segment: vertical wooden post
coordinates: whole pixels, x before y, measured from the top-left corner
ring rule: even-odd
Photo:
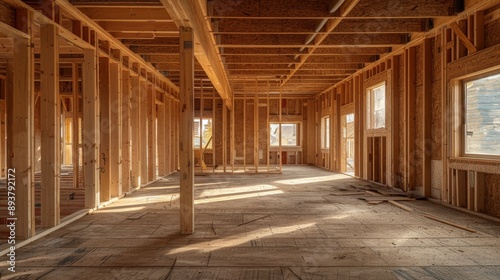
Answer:
[[[60,123],[59,76],[59,63],[57,29],[54,25],[41,25],[40,30],[41,58],[41,157],[42,161],[41,168],[41,182],[42,186],[41,193],[41,219],[42,227],[53,227],[60,223],[60,170],[61,166],[60,157]]]
[[[479,172],[475,172],[474,193],[474,210],[478,212],[483,212],[484,210],[485,196],[485,186],[484,173]]]
[[[253,145],[254,155],[254,161],[255,173],[259,173],[259,119],[259,109],[258,104],[259,106],[258,91],[258,82],[256,79],[256,86],[254,100],[254,131],[254,141]]]
[[[148,181],[152,181],[156,179],[157,170],[156,163],[156,118],[156,92],[155,88],[153,83],[153,85],[148,85],[147,97],[147,107],[148,113],[147,111],[148,139]]]
[[[158,106],[157,136],[158,140],[157,142],[158,152],[158,172],[159,176],[164,176],[167,174],[166,170],[165,145],[166,141],[165,140],[165,127],[166,129],[165,120],[165,108],[166,98],[162,92],[164,103]]]
[[[165,158],[166,163],[165,161],[166,174],[170,174],[173,171],[171,161],[172,163],[172,157],[173,153],[171,151],[171,145],[172,141],[171,132],[171,124],[170,122],[172,117],[171,116],[171,98],[169,90],[165,96],[165,131],[165,153],[166,151]]]
[[[6,140],[7,132],[6,134],[7,120],[7,107],[6,100],[1,100],[0,103],[0,167],[1,165],[0,172],[0,177],[7,177],[7,157],[6,144]],[[0,90],[5,98],[7,98],[7,84],[6,79],[1,80],[1,88]]]
[[[139,134],[141,138],[140,143],[141,173],[140,171],[141,177],[141,184],[143,185],[148,183],[148,157],[147,159],[148,153],[148,136],[147,109],[148,94],[146,81],[141,80],[140,83],[140,132]]]
[[[139,76],[131,76],[131,123],[132,157],[132,186],[136,188],[140,187],[142,183],[143,179],[141,175],[142,170],[141,147],[141,141],[143,141],[141,134],[142,129],[141,128],[142,125],[141,120],[141,91],[140,80]]]
[[[415,141],[415,106],[416,94],[415,89],[416,71],[415,73],[416,65],[416,47],[410,47],[406,52],[406,63],[405,67],[406,73],[406,89],[405,102],[406,100],[405,109],[405,134],[406,138],[405,145],[405,190],[408,191],[413,190],[414,184],[414,175],[415,159],[414,155]]]
[[[230,153],[230,158],[231,172],[234,172],[235,152],[235,114],[234,110],[235,104],[234,94],[231,98],[231,99],[233,106],[231,106],[230,117],[230,147],[229,145]]]
[[[221,144],[222,142],[222,158],[223,172],[226,173],[227,169],[227,113],[228,109],[226,105],[226,99],[222,99],[222,130],[223,128],[221,139],[222,139]],[[215,112],[215,105],[214,107],[213,106]],[[214,95],[214,99],[215,101],[215,97]],[[215,167],[215,163],[214,161],[214,165]],[[215,146],[214,149],[215,151]]]
[[[34,178],[34,102],[33,85],[34,79],[33,74],[34,68],[33,61],[33,50],[31,47],[31,38],[14,38],[14,55],[13,64],[8,65],[10,69],[6,72],[13,74],[8,76],[9,84],[7,91],[8,117],[8,135],[7,140],[8,152],[8,177],[12,179],[11,174],[15,175],[16,210],[12,218],[17,217],[16,228],[16,237],[19,239],[26,239],[35,235]],[[18,28],[28,34],[32,34],[32,17],[30,12],[26,10],[16,10]]]
[[[180,31],[180,63],[181,67],[180,78],[180,120],[181,128],[179,137],[180,177],[180,230],[181,234],[190,234],[194,233],[194,162],[193,139],[194,99],[194,67],[193,30],[190,28],[182,27]]]
[[[80,158],[80,149],[79,136],[80,132],[79,119],[80,118],[79,107],[80,102],[79,95],[79,86],[78,64],[73,62],[72,67],[72,91],[73,95],[72,110],[72,153],[73,175],[73,187],[78,188],[79,186],[80,170],[79,172]]]
[[[121,72],[119,63],[110,63],[109,68],[109,142],[108,168],[110,172],[110,183],[109,188],[111,197],[119,197],[122,193],[121,182],[122,184],[122,170],[121,147],[122,142],[121,135],[121,128],[122,124],[121,113],[122,98],[121,89],[121,80],[120,78]]]
[[[122,70],[122,82],[121,86],[122,92],[121,112],[122,116],[121,118],[122,126],[121,125],[122,133],[122,188],[123,192],[130,192],[130,181],[131,161],[130,157],[131,141],[130,137],[131,133],[131,124],[130,119],[131,112],[130,107],[131,91],[130,74],[129,70]]]
[[[82,133],[83,167],[85,194],[85,207],[89,209],[95,209],[99,204],[99,192],[100,188],[99,173],[99,139],[100,135],[99,110],[99,98],[97,88],[97,64],[96,51],[93,49],[86,49],[84,52],[84,62],[82,65],[82,82],[83,90],[82,94],[83,100],[83,114]]]
[[[391,123],[391,141],[392,147],[390,147],[391,151],[391,166],[392,171],[391,178],[387,178],[391,181],[389,186],[396,187],[400,187],[400,179],[397,170],[399,170],[399,161],[400,157],[399,150],[400,137],[399,128],[399,113],[400,109],[399,96],[399,84],[400,62],[400,56],[393,56],[392,59],[391,73],[392,75],[391,79],[392,83],[390,86],[392,87],[391,94],[391,119],[389,120]]]
[[[111,170],[110,165],[114,164],[113,160],[110,156],[111,126],[112,124],[110,110],[110,62],[108,57],[99,57],[99,82],[98,80],[99,87],[100,111],[100,125],[101,123],[100,132],[100,177],[100,200],[103,202],[111,200]]]
[[[423,152],[422,154],[423,158],[423,194],[427,197],[431,197],[432,186],[431,185],[431,161],[432,149],[431,151],[432,141],[432,91],[432,52],[431,39],[425,39],[423,46],[423,64],[424,74],[423,89],[424,87],[423,102]]]

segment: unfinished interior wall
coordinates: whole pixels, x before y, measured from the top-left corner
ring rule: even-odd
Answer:
[[[323,103],[329,93],[334,92],[343,101],[342,95],[355,89],[356,105],[361,109],[366,107],[366,89],[380,81],[385,81],[395,95],[393,100],[398,104],[397,108],[392,108],[385,125],[396,124],[392,137],[385,131],[378,135],[366,130],[366,112],[355,110],[357,124],[366,136],[355,142],[364,154],[360,161],[365,164],[363,172],[359,176],[366,179],[383,183],[406,190],[428,195],[454,205],[497,216],[499,202],[498,175],[500,171],[492,167],[500,162],[497,157],[479,160],[464,155],[460,150],[460,133],[453,129],[460,117],[456,117],[461,103],[456,100],[461,96],[456,87],[460,79],[489,71],[499,71],[500,41],[497,35],[500,28],[500,20],[495,16],[500,9],[498,5],[483,11],[471,11],[468,16],[455,20],[461,31],[457,30],[453,22],[444,25],[437,31],[427,35],[427,52],[424,39],[413,42],[361,71],[363,78],[359,86],[353,88],[351,77],[318,95],[315,100],[317,105],[318,119],[329,114],[336,118],[335,106],[330,106],[332,113],[325,111]],[[336,144],[341,136],[340,131],[334,128],[330,136],[334,143],[329,150],[315,148],[316,154],[323,155],[329,153],[334,155],[332,163],[339,157],[335,153],[340,151]],[[385,182],[376,173],[381,168],[375,166],[387,164],[384,168],[391,168],[390,160],[396,160],[395,167]],[[327,163],[322,155],[315,165],[338,171],[344,171],[337,165]],[[389,148],[378,150],[377,146],[383,144],[396,147],[393,154]],[[308,132],[313,134],[317,141],[322,136],[319,130]],[[376,160],[383,153],[389,160],[385,162]],[[428,117],[426,111],[426,98],[430,99]],[[426,132],[426,121],[429,117],[430,131]],[[430,168],[425,163],[425,158],[430,158]],[[425,182],[425,176],[430,176],[429,186]],[[426,74],[431,83],[426,84]],[[387,78],[377,79],[378,74]],[[385,142],[391,138],[395,143]],[[390,108],[388,99],[385,104]],[[391,65],[398,69],[392,69]]]

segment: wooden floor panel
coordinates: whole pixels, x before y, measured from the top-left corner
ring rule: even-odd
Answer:
[[[196,177],[196,226],[194,235],[179,235],[178,174],[173,174],[99,210],[16,251],[16,273],[8,272],[4,256],[0,260],[1,279],[498,279],[500,275],[500,234],[497,223],[475,217],[426,201],[400,202],[419,211],[407,212],[386,202],[373,205],[357,198],[368,194],[349,191],[347,195],[333,195],[352,186],[366,188],[369,183],[308,166],[285,167],[283,174],[233,175],[216,174]],[[476,230],[471,232],[429,219],[422,214],[423,210],[444,219]]]

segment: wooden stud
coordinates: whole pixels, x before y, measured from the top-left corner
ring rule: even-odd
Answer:
[[[148,85],[147,98],[147,114],[148,146],[148,167],[147,165],[148,173],[148,181],[155,181],[157,172],[156,159],[157,161],[156,154],[156,145],[157,141],[156,136],[156,90],[152,85]]]
[[[216,92],[213,88],[212,91],[212,144],[213,142],[212,149],[212,172],[215,173],[216,163],[216,144],[218,140],[218,136],[214,132],[216,121]],[[222,128],[223,129],[222,134],[223,136],[221,137],[222,141],[221,140],[222,148],[222,158],[224,170],[225,173],[225,167],[226,159],[225,161],[226,153],[226,143],[225,145],[227,134],[227,125],[225,121],[223,119]],[[226,108],[227,109],[224,105],[223,110],[223,115]]]
[[[456,206],[462,207],[466,207],[467,205],[467,171],[463,170],[457,170],[456,183]]]
[[[121,89],[122,85],[121,78],[121,66],[117,63],[109,63],[109,91],[110,103],[109,113],[110,117],[109,122],[109,135],[110,139],[109,154],[109,163],[108,167],[110,170],[110,197],[118,197],[122,195],[122,160],[121,155],[122,149],[122,119],[121,115],[122,107],[122,96]]]
[[[222,167],[224,171],[225,174],[227,170],[227,118],[227,112],[228,108],[225,99],[222,99],[222,142]]]
[[[480,172],[475,172],[474,193],[474,210],[478,212],[484,212],[485,202],[485,177],[484,173]]]
[[[0,100],[0,167],[1,165],[0,172],[0,177],[7,177],[7,168],[8,170],[7,161],[7,146],[6,142],[7,132],[7,105],[6,100]],[[7,95],[7,83],[6,79],[0,79],[2,96],[6,99]]]
[[[171,130],[171,121],[172,117],[171,110],[171,97],[169,93],[167,93],[165,97],[165,141],[166,139],[165,147],[166,145],[165,152],[166,168],[167,174],[169,174],[173,171],[171,162],[172,162],[171,141],[172,143]]]
[[[73,187],[76,188],[80,187],[79,185],[80,171],[79,167],[80,163],[80,145],[79,141],[80,129],[80,113],[79,106],[80,102],[79,91],[79,86],[78,63],[72,63],[72,95],[73,93],[72,102],[72,154],[73,176]]]
[[[141,173],[142,171],[141,142],[143,141],[143,137],[140,136],[142,131],[141,126],[143,125],[141,122],[141,87],[140,80],[139,76],[133,76],[130,78],[131,82],[131,140],[132,144],[131,151],[132,160],[131,181],[132,187],[138,188],[144,183],[144,179]]]
[[[471,53],[473,53],[477,51],[477,49],[474,45],[469,39],[466,34],[462,31],[461,27],[455,22],[454,22],[449,25],[449,26],[454,32],[460,40],[469,51]]]
[[[485,41],[484,32],[485,28],[484,27],[484,11],[477,11],[474,16],[474,45],[478,51],[484,49],[485,45]]]
[[[254,101],[254,144],[253,142],[254,161],[255,173],[258,173],[259,165],[259,106],[258,108],[259,101],[257,91],[255,92]],[[255,80],[256,86],[258,86],[258,80]]]
[[[391,94],[391,116],[390,120],[391,124],[391,146],[391,167],[392,171],[391,174],[392,178],[389,179],[391,187],[400,187],[400,177],[396,171],[399,170],[400,157],[399,150],[400,138],[401,136],[399,132],[399,110],[400,112],[399,92],[400,56],[398,55],[392,57],[391,74],[392,75],[391,79],[392,83],[390,86],[392,87]]]
[[[422,130],[423,140],[423,152],[422,150],[423,162],[422,168],[423,174],[423,195],[430,198],[432,194],[431,177],[432,133],[432,58],[433,54],[432,52],[431,39],[425,39],[423,45],[423,67],[424,71],[423,80],[423,103],[422,101],[423,109],[422,124],[423,132]]]
[[[60,186],[61,150],[59,137],[61,129],[60,113],[59,84],[58,76],[59,70],[59,61],[57,28],[53,25],[41,25],[40,30],[41,58],[41,157],[42,161],[41,168],[41,182],[42,186],[41,193],[41,217],[42,227],[52,227],[60,224]]]
[[[99,170],[99,142],[100,120],[99,99],[97,88],[97,62],[96,51],[93,49],[84,49],[84,63],[82,64],[83,108],[82,137],[83,165],[85,196],[85,207],[89,209],[95,209],[99,204],[100,198],[98,194],[100,189]]]
[[[33,73],[33,54],[30,46],[31,40],[22,38],[14,38],[14,63],[8,67],[12,67],[12,81],[8,91],[8,105],[9,111],[12,111],[8,118],[8,154],[10,157],[8,160],[9,171],[6,173],[15,175],[16,189],[16,211],[12,217],[17,217],[16,228],[16,238],[21,239],[27,239],[35,235],[34,180],[34,170],[33,166],[34,158],[33,142],[34,130],[34,94],[32,93]],[[18,17],[21,16],[26,20],[28,30],[31,30],[31,17],[27,11],[23,10],[18,10]]]
[[[147,155],[148,157],[148,124],[147,120],[148,106],[148,88],[145,80],[141,80],[140,83],[140,135],[141,139],[139,143],[140,143],[141,173],[140,171],[141,177],[141,184],[143,185],[149,183],[148,172],[148,160]]]
[[[124,193],[129,192],[130,188],[131,168],[131,159],[130,155],[131,147],[131,109],[130,105],[131,95],[131,79],[129,70],[122,70],[121,77],[122,77],[121,84],[122,99],[121,100],[121,132],[122,141],[121,143],[122,147],[121,151],[122,159],[122,190]]]
[[[166,167],[166,160],[165,156],[166,150],[165,145],[166,143],[165,138],[165,132],[166,128],[165,121],[165,103],[166,101],[164,97],[164,104],[158,105],[157,124],[157,138],[158,168],[158,172],[159,176],[164,176],[167,174]],[[162,91],[162,95],[164,94]]]
[[[111,106],[110,87],[110,61],[108,57],[99,57],[99,79],[98,83],[99,87],[100,123],[101,123],[100,132],[100,145],[99,149],[100,157],[100,201],[105,202],[111,200],[111,165],[115,164],[110,157],[111,139],[111,125],[114,125],[111,121],[111,114],[110,110]]]
[[[415,47],[411,47],[406,50],[406,68],[405,66],[406,73],[405,77],[406,81],[405,110],[405,126],[406,124],[405,133],[405,145],[406,149],[405,158],[405,182],[404,187],[406,191],[413,190],[414,184],[414,174],[415,160],[414,156],[415,142],[415,115],[416,93],[415,83],[416,77],[416,51]]]
[[[180,120],[181,126],[179,142],[180,176],[180,230],[181,234],[190,234],[194,233],[194,161],[193,138],[194,102],[194,51],[193,44],[194,36],[192,28],[180,27],[180,63],[181,67],[180,86]]]

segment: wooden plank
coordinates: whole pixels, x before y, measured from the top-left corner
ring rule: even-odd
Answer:
[[[405,186],[405,190],[412,190],[414,186],[414,170],[415,164],[414,164],[415,134],[415,115],[416,93],[416,47],[411,47],[407,50],[406,77],[406,103],[405,107],[406,111],[405,117],[406,131],[406,159],[405,163],[406,169]]]
[[[148,162],[147,158],[148,154],[148,124],[147,120],[148,102],[148,88],[146,83],[143,79],[140,82],[140,135],[141,139],[140,143],[141,173],[140,171],[141,177],[141,185],[148,184]]]
[[[152,85],[148,85],[147,98],[147,114],[148,146],[148,158],[147,156],[148,162],[147,166],[148,172],[148,181],[155,181],[157,172],[156,157],[156,145],[157,141],[156,136],[156,90]]]
[[[166,166],[165,166],[167,174],[173,173],[171,161],[172,163],[173,154],[171,151],[172,140],[171,133],[171,121],[172,117],[171,112],[171,102],[172,102],[169,94],[167,93],[165,96],[165,142],[166,140],[165,145],[166,146],[165,150],[165,154]]]
[[[122,109],[121,76],[121,66],[117,63],[109,63],[109,87],[110,107],[109,111],[110,117],[110,127],[109,134],[110,139],[109,156],[109,163],[108,167],[110,170],[110,195],[112,198],[121,196],[123,192],[122,189],[122,160],[121,156],[122,148],[122,120],[121,113]]]
[[[470,210],[474,210],[475,206],[475,177],[477,172],[473,171],[467,171],[467,182],[466,186],[467,198],[467,209]]]
[[[122,143],[121,141],[122,149],[122,191],[125,193],[130,192],[131,180],[131,132],[136,130],[131,130],[131,108],[130,104],[131,98],[131,79],[129,70],[122,70],[121,77],[122,77],[121,84],[122,99],[121,100],[121,129]]]
[[[480,212],[484,212],[485,202],[485,186],[484,173],[480,172],[476,172],[475,174],[474,191],[474,211]]]
[[[454,227],[458,228],[474,233],[476,233],[476,230],[451,222],[434,216],[426,214],[424,217],[440,222]]]
[[[467,49],[468,49],[470,53],[473,53],[477,51],[477,49],[475,45],[471,42],[467,36],[462,30],[459,25],[455,22],[452,23],[448,25],[454,32],[462,42]]]
[[[399,169],[399,161],[400,157],[399,150],[400,139],[399,120],[400,105],[399,100],[399,92],[400,56],[393,56],[392,59],[391,72],[392,76],[391,79],[392,83],[390,86],[392,87],[391,92],[391,113],[392,117],[390,121],[391,121],[391,135],[392,139],[391,156],[392,174],[391,172],[390,187],[400,187],[401,182],[397,172]]]
[[[99,136],[100,127],[99,116],[100,112],[98,108],[99,100],[97,88],[97,62],[96,51],[92,49],[86,49],[84,52],[84,62],[82,65],[83,108],[82,137],[83,165],[85,196],[85,207],[89,209],[95,209],[99,204],[100,198],[98,194],[100,189],[99,170]]]
[[[6,140],[7,134],[7,107],[6,100],[0,100],[0,167],[1,165],[0,172],[0,177],[7,177],[7,148]],[[7,84],[5,80],[1,80],[2,95],[6,97],[7,95],[7,88],[6,84]]]
[[[165,143],[166,145],[166,140],[165,133],[166,129],[165,118],[165,111],[166,103],[162,104],[163,105],[158,105],[157,120],[157,142],[158,164],[158,176],[164,176],[167,174],[166,167],[166,160],[165,156],[166,150]]]
[[[14,173],[16,185],[16,206],[15,217],[17,218],[16,227],[16,239],[26,239],[35,235],[34,190],[34,169],[32,165],[34,160],[34,95],[32,91],[33,87],[33,55],[31,47],[30,49],[31,40],[28,39],[14,38],[14,57],[12,67],[12,74],[11,86],[8,91],[9,103],[11,103],[8,108],[12,110],[12,114],[8,120],[8,133],[7,137],[8,145],[8,155],[10,155],[8,166],[15,171],[7,173],[10,174]],[[18,17],[22,17],[25,19],[27,32],[31,33],[31,15],[24,10],[18,10]]]
[[[110,59],[107,57],[99,57],[99,66],[98,75],[99,79],[98,83],[99,87],[100,122],[100,145],[99,149],[100,157],[100,162],[99,166],[100,170],[100,201],[105,202],[111,200],[111,192],[110,188],[111,184],[111,170],[110,165],[115,164],[110,157],[111,139],[111,117],[110,76]]]
[[[205,7],[200,6],[200,2],[196,1],[172,0],[160,0],[167,10],[178,27],[187,27],[195,29],[193,43],[197,60],[205,71],[222,99],[226,99],[228,108],[232,108],[232,99],[231,101],[232,92],[231,88],[215,44],[215,38],[211,34],[211,29],[210,22],[205,17],[207,12]]]
[[[457,180],[456,186],[457,190],[457,200],[456,205],[460,207],[467,207],[467,171],[463,170],[457,170],[457,176],[456,180]]]
[[[478,49],[476,50],[480,50],[484,49],[485,45],[484,26],[484,11],[476,11],[475,15],[474,16],[474,46]]]
[[[180,27],[180,62],[181,66],[180,87],[180,121],[181,127],[179,137],[180,184],[180,230],[181,234],[190,234],[194,233],[194,161],[193,138],[194,102],[194,50],[193,46],[194,40],[194,34],[192,28],[186,27]]]
[[[423,164],[422,168],[423,174],[423,184],[424,196],[431,197],[432,193],[431,192],[432,188],[431,183],[431,161],[432,149],[431,151],[432,143],[432,67],[433,69],[432,60],[432,50],[431,39],[425,39],[423,45],[423,67],[424,71],[423,80],[423,100],[422,104],[423,108],[422,113],[423,111],[423,126],[422,124],[423,132],[422,131],[423,139]]]
[[[73,95],[72,102],[72,154],[73,176],[73,188],[79,188],[80,168],[79,169],[80,162],[80,145],[79,141],[80,129],[79,123],[80,123],[80,112],[79,107],[80,101],[79,86],[78,63],[72,63],[72,91]]]
[[[225,98],[222,101],[222,142],[222,167],[224,171],[225,174],[227,170],[227,111],[228,109]],[[215,106],[214,108],[214,113],[215,111]],[[214,146],[214,150],[215,152],[215,148]],[[215,96],[214,99],[215,101]]]
[[[253,145],[254,157],[254,163],[255,173],[258,173],[259,165],[259,105],[258,107],[259,101],[257,93],[258,92],[255,92],[253,109],[254,119],[254,141]],[[255,80],[255,83],[258,84],[258,80]]]
[[[53,227],[60,223],[60,170],[61,162],[60,154],[61,148],[60,146],[61,142],[59,137],[61,129],[59,90],[59,63],[57,27],[51,25],[41,25],[40,30],[41,58],[41,109],[40,113],[41,121],[41,182],[42,186],[41,199],[41,222],[43,227]]]
[[[131,180],[131,185],[136,188],[140,187],[144,180],[141,176],[141,168],[142,164],[141,153],[141,141],[143,141],[143,137],[141,137],[142,126],[141,119],[141,92],[140,81],[138,76],[130,76],[131,84],[131,141],[132,145],[131,150],[132,161]]]

